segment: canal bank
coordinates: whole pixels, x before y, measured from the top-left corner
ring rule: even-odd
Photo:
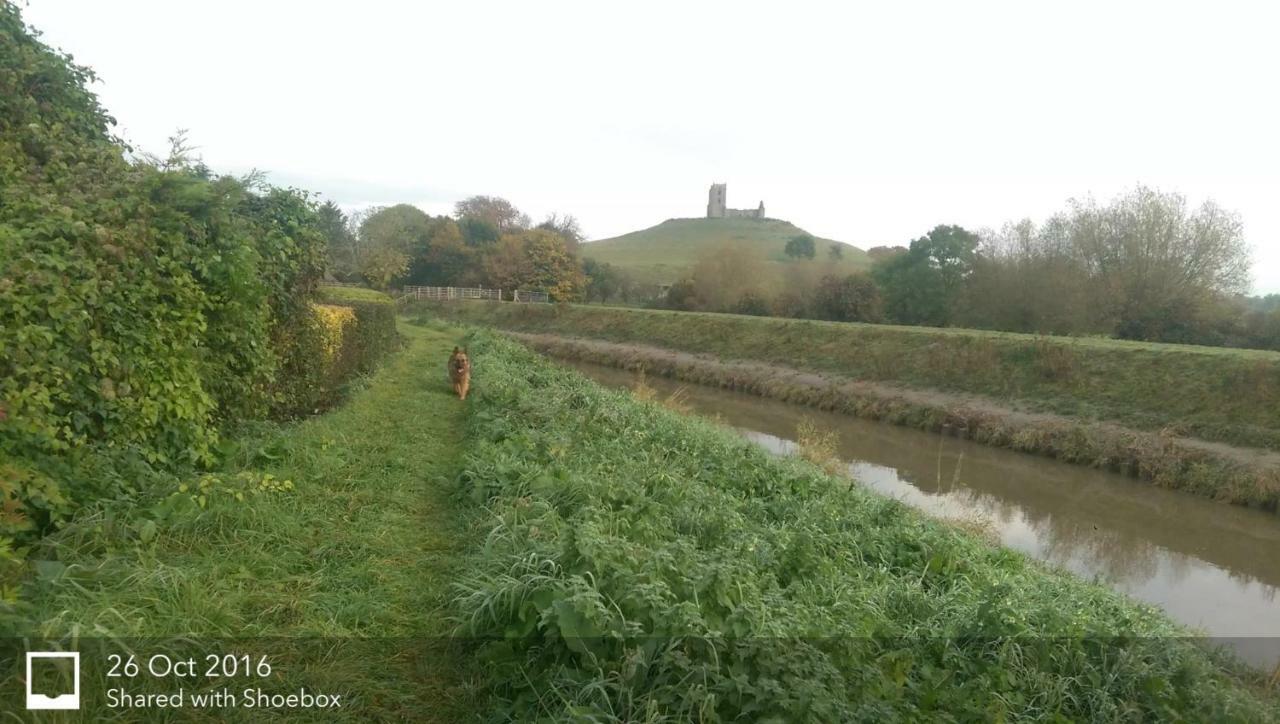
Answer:
[[[907,387],[866,380],[856,380],[753,361],[733,361],[652,346],[518,332],[506,332],[529,347],[558,358],[584,361],[631,370],[645,369],[649,374],[744,392],[781,401],[932,432],[941,432],[987,445],[1056,458],[1060,461],[1130,475],[1162,487],[1189,492],[1208,498],[1273,512],[1280,511],[1280,453],[1173,434],[1172,430],[1149,432],[1109,423],[1030,410],[976,395]]]
[[[1179,491],[1156,488],[1127,476],[978,444],[972,441],[820,411],[754,395],[648,376],[645,383],[665,399],[676,392],[695,414],[713,416],[776,454],[795,453],[797,429],[803,420],[836,434],[838,456],[849,474],[869,488],[938,517],[981,522],[999,543],[1163,609],[1167,614],[1237,652],[1244,660],[1269,670],[1280,663],[1280,560],[1264,552],[1280,549],[1280,519],[1266,512],[1221,504]],[[615,388],[630,388],[637,379],[633,372],[602,365],[569,360],[565,362],[600,383]]]

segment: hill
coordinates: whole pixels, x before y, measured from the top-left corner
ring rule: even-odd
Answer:
[[[703,255],[719,248],[726,243],[751,250],[771,265],[781,267],[796,262],[785,255],[785,244],[794,236],[808,232],[786,221],[773,219],[715,218],[687,218],[668,220],[650,228],[607,239],[590,242],[582,246],[582,255],[627,270],[642,282],[673,283]],[[834,271],[853,271],[868,267],[869,261],[865,251],[851,245],[815,236],[818,263],[832,266]],[[843,244],[844,260],[834,264],[829,260],[828,250],[832,244]]]

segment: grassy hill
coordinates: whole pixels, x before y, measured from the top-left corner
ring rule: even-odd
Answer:
[[[795,262],[784,254],[785,245],[792,237],[808,232],[786,221],[770,219],[761,220],[737,218],[688,218],[684,219],[670,219],[650,228],[585,244],[582,248],[583,256],[623,268],[643,282],[668,283],[675,281],[703,255],[716,250],[727,244],[750,249],[771,266],[783,267]],[[831,240],[815,237],[818,263],[832,266],[834,271],[853,271],[867,267],[869,263],[866,253],[856,247]],[[844,245],[844,260],[834,264],[829,261],[828,250],[836,242]]]

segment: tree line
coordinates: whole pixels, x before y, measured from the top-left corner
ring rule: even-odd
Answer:
[[[954,225],[940,225],[905,246],[869,248],[870,270],[842,276],[823,275],[814,265],[792,264],[786,278],[769,283],[761,262],[730,246],[703,257],[686,278],[674,284],[661,304],[669,308],[850,321],[962,327],[1045,334],[1110,336],[1123,339],[1273,349],[1280,349],[1280,295],[1248,297],[1250,260],[1239,216],[1209,201],[1190,209],[1183,195],[1139,187],[1107,203],[1079,198],[1041,225],[1024,220],[976,233]],[[787,245],[787,254],[802,261],[816,256],[812,239],[797,238]]]
[[[551,214],[538,225],[506,199],[480,195],[457,202],[453,215],[432,216],[409,204],[370,208],[349,215],[331,201],[323,205],[320,211],[328,243],[331,273],[337,280],[368,283],[382,290],[397,285],[455,286],[481,286],[504,289],[533,289],[545,291],[556,301],[575,301],[587,297],[588,277],[577,250],[584,239],[579,223],[572,215]]]

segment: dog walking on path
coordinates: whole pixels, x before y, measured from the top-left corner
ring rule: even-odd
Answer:
[[[448,363],[449,376],[454,390],[461,400],[465,400],[469,389],[471,367],[466,348],[455,347]]]

